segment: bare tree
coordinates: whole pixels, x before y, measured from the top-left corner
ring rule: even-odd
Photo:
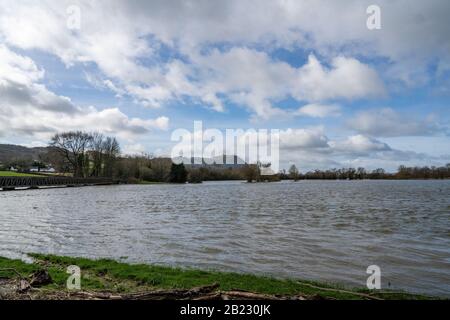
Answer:
[[[357,178],[360,179],[365,179],[367,174],[367,173],[365,169],[366,168],[360,167],[359,167],[356,172]]]
[[[59,150],[59,149],[51,147],[50,149],[49,147],[47,152],[39,155],[39,159],[44,163],[49,164],[59,173],[65,174],[71,172],[72,170],[72,165],[67,159]]]
[[[294,163],[289,169],[289,177],[295,181],[298,181],[299,179],[299,171],[295,165]]]
[[[112,177],[113,175],[114,164],[117,157],[119,156],[120,152],[120,147],[118,141],[113,137],[107,137],[103,142],[102,146],[104,162],[103,160],[103,175],[106,177]]]
[[[259,179],[259,168],[257,164],[246,164],[243,169],[243,173],[245,178],[247,181],[248,182],[258,181]]]
[[[90,135],[92,136],[91,143],[92,168],[90,175],[98,177],[102,174],[103,159],[105,150],[104,149],[104,136],[97,132],[95,132]]]
[[[150,168],[152,169],[153,179],[156,181],[164,181],[168,180],[171,168],[172,160],[168,158],[155,158],[150,160]]]
[[[92,136],[86,133],[79,131],[72,131],[59,134],[55,134],[51,139],[50,147],[51,145],[53,147],[69,162],[73,169],[73,173],[74,177],[83,177],[85,170],[86,158],[85,151],[89,146],[92,140]]]

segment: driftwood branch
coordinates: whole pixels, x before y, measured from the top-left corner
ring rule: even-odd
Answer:
[[[362,297],[369,299],[376,300],[384,300],[384,299],[368,294],[363,293],[359,293],[346,290],[339,289],[327,288],[321,287],[306,283],[300,282],[298,282],[302,285],[307,286],[312,288],[321,290],[326,291],[330,291],[344,293],[350,294]]]
[[[219,286],[218,284],[213,284],[213,285],[198,287],[186,290],[179,289],[171,290],[159,290],[137,293],[121,295],[105,293],[85,292],[79,292],[69,293],[70,296],[77,296],[82,298],[93,299],[104,299],[127,300],[152,300],[175,299],[193,299],[205,296],[211,295]]]
[[[90,300],[181,300],[287,300],[305,300],[317,298],[321,296],[310,296],[302,295],[288,296],[263,294],[234,289],[227,291],[219,291],[219,284],[215,283],[211,285],[196,287],[189,289],[170,289],[150,291],[127,294],[109,293],[108,292],[66,291],[66,298],[76,298]],[[353,295],[368,299],[377,300],[383,300],[382,298],[368,294],[332,288],[328,288],[317,286],[307,283],[299,282],[300,284],[317,290],[344,293]],[[12,271],[20,277],[17,292],[24,293],[31,289],[35,289],[15,268],[0,268],[0,271]]]
[[[225,300],[232,299],[236,299],[255,300],[282,300],[284,299],[275,296],[263,294],[254,293],[250,292],[237,290],[232,290],[234,291],[228,291],[222,292],[222,296]]]

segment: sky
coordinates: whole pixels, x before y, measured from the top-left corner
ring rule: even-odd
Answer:
[[[153,0],[45,1],[0,0],[0,142],[33,146],[46,145],[53,133],[71,130],[97,131],[118,137],[124,154],[150,153],[156,155],[169,155],[174,143],[170,134],[181,127],[192,131],[194,121],[203,121],[203,128],[232,129],[281,129],[280,158],[282,168],[295,163],[301,171],[339,167],[383,168],[392,171],[402,164],[410,166],[418,165],[439,166],[450,162],[450,31],[450,2],[446,0],[369,0],[301,0],[157,1]],[[375,3],[380,9],[380,29],[369,29],[367,8]]]

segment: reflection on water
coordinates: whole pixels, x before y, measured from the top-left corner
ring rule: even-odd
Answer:
[[[0,192],[0,256],[21,257],[27,252],[39,252],[88,257],[110,257],[127,261],[165,264],[274,275],[280,277],[294,277],[343,283],[352,286],[364,286],[367,278],[366,268],[374,263],[381,267],[383,288],[401,289],[450,296],[450,181],[303,181],[259,184],[250,184],[239,182],[211,182],[198,185],[130,185]]]

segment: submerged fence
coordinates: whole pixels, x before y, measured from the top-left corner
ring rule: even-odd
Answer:
[[[13,190],[16,188],[34,188],[56,186],[66,186],[68,187],[73,186],[96,185],[104,185],[116,183],[110,178],[80,178],[64,177],[60,177],[54,176],[56,177],[0,177],[0,188],[4,190]]]

